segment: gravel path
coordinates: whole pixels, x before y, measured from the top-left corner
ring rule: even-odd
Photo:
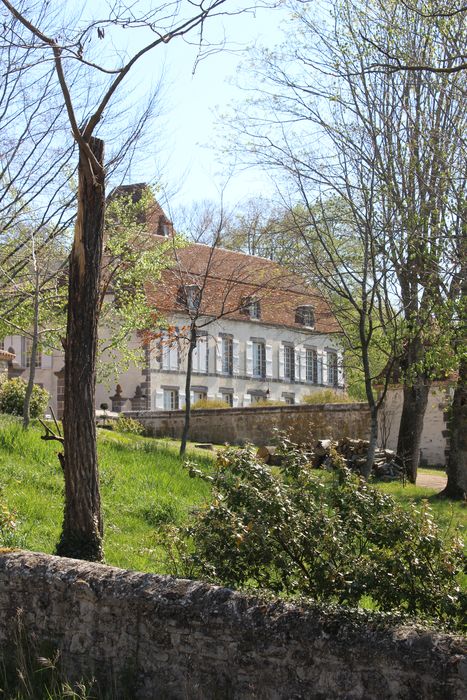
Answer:
[[[422,487],[431,488],[440,491],[444,488],[447,482],[447,476],[443,473],[430,474],[422,473],[418,473],[416,485]]]

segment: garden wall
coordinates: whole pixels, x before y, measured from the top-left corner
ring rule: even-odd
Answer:
[[[274,434],[274,429],[290,432],[292,439],[297,442],[308,441],[311,436],[315,439],[350,436],[354,438],[368,438],[369,433],[370,417],[367,405],[362,403],[349,404],[299,405],[293,405],[223,409],[196,410],[192,412],[190,427],[190,440],[201,442],[239,444],[250,442],[259,445],[270,444]],[[154,437],[167,437],[180,438],[183,429],[184,411],[127,412],[124,414],[140,420]]]
[[[136,700],[190,699],[256,700],[303,699],[309,700],[344,699],[350,700],[399,699],[462,700],[467,678],[466,648],[460,638],[409,627],[381,629],[354,622],[336,612],[332,617],[302,606],[261,601],[233,591],[202,583],[127,571],[96,564],[20,551],[0,554],[0,649],[9,650],[18,609],[28,635],[36,637],[38,647],[60,648],[62,667],[70,679],[94,675],[108,688],[113,686]]]

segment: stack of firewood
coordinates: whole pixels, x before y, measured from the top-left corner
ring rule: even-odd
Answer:
[[[323,468],[332,470],[334,466],[331,452],[334,448],[346,461],[347,466],[353,471],[360,473],[366,464],[369,445],[369,441],[361,439],[353,439],[346,437],[337,442],[330,439],[321,439],[306,451],[313,468]],[[376,448],[373,468],[373,475],[378,479],[385,481],[399,480],[403,478],[403,469],[396,461],[396,454],[391,450]],[[258,449],[257,456],[272,466],[281,464],[282,457],[273,446],[265,446]]]

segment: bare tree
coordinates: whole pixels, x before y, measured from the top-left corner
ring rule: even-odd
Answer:
[[[96,350],[105,203],[104,142],[94,134],[116,93],[136,63],[147,53],[172,41],[198,31],[200,54],[205,46],[204,26],[207,19],[222,11],[225,0],[211,0],[207,3],[176,2],[129,16],[128,7],[123,3],[114,3],[107,17],[89,22],[83,29],[65,28],[62,19],[45,29],[49,4],[45,3],[31,8],[23,4],[15,6],[8,0],[2,0],[3,5],[19,24],[7,34],[11,46],[33,46],[41,61],[52,60],[74,140],[79,152],[77,210],[73,247],[70,256],[67,334],[65,341],[64,464],[65,486],[65,509],[62,533],[56,552],[63,555],[94,560],[103,559],[102,542],[103,527],[100,502],[94,408]],[[117,58],[112,65],[94,60],[88,49],[88,42],[96,33],[102,42],[114,29],[146,27],[154,37],[127,59]],[[80,115],[69,79],[77,71],[86,72],[88,80],[98,77],[103,83],[102,92],[95,105]]]
[[[296,12],[291,34],[298,38],[289,52],[288,47],[259,57],[257,75],[261,81],[261,95],[247,118],[239,117],[239,128],[254,145],[253,156],[268,167],[280,168],[308,209],[322,192],[336,192],[336,182],[345,184],[344,191],[338,193],[351,208],[356,204],[366,216],[373,210],[370,221],[373,255],[377,256],[380,292],[387,308],[396,305],[405,341],[397,358],[404,370],[404,405],[399,434],[398,451],[412,482],[416,477],[423,420],[431,379],[440,369],[441,356],[447,357],[444,320],[451,303],[449,288],[453,271],[449,264],[459,189],[464,181],[460,174],[465,166],[464,140],[466,112],[463,96],[464,75],[461,71],[454,76],[439,74],[368,72],[369,48],[362,35],[368,17],[378,16],[382,5],[378,0],[366,8],[349,1],[336,8],[329,26],[314,18],[311,10],[300,3],[291,3]],[[394,31],[388,37],[408,56],[444,56],[449,50],[429,34],[412,33],[410,11],[396,3],[388,3],[384,11]]]

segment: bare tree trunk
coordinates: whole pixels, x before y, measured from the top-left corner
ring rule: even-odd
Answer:
[[[449,422],[450,434],[450,440],[447,470],[448,479],[446,487],[438,496],[458,500],[467,500],[467,360],[462,359],[460,364],[458,381],[451,408],[451,418]]]
[[[35,280],[34,303],[33,332],[32,337],[29,374],[23,407],[23,429],[27,429],[30,422],[30,403],[34,385],[37,355],[39,330],[39,273],[36,269]]]
[[[97,454],[95,415],[95,400],[97,329],[105,205],[105,175],[103,167],[104,144],[100,139],[91,138],[89,144],[97,161],[102,167],[96,172],[92,172],[89,161],[81,148],[79,167],[78,208],[73,247],[70,258],[67,332],[65,345],[64,448],[65,506],[62,534],[56,550],[59,555],[95,561],[103,560],[102,540],[103,528],[100,499]]]
[[[197,325],[193,324],[190,330],[190,339],[187,358],[187,367],[185,387],[185,417],[181,440],[180,451],[179,453],[181,457],[185,454],[187,441],[189,432],[191,412],[191,390],[192,364],[193,352],[196,346],[197,339],[196,326]]]
[[[403,391],[403,406],[401,416],[397,448],[397,455],[405,470],[408,480],[415,485],[420,457],[421,439],[423,428],[425,412],[427,406],[430,387],[430,383],[425,376],[421,375],[415,379],[411,385],[405,385]]]

